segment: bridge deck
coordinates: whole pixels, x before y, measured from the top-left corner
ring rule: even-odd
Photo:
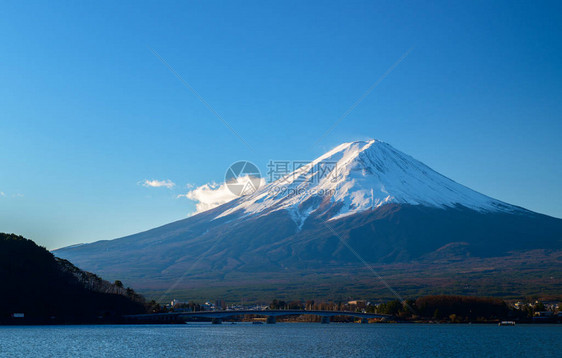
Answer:
[[[340,316],[350,316],[360,318],[389,318],[392,316],[379,314],[347,311],[331,311],[309,310],[225,310],[223,311],[213,311],[181,312],[160,313],[156,314],[143,314],[126,316],[127,318],[150,319],[156,319],[170,317],[180,318],[181,317],[220,318],[224,318],[242,315],[281,316],[290,315],[314,315],[327,317]]]

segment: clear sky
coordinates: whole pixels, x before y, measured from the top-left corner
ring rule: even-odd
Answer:
[[[492,197],[553,216],[562,218],[562,2],[465,1],[453,2],[342,1],[338,2],[271,1],[105,2],[96,1],[36,2],[2,2],[0,14],[0,231],[20,233],[51,249],[72,244],[124,236],[186,217],[195,211],[195,203],[179,195],[211,181],[222,182],[227,166],[238,160],[251,160],[264,170],[269,159],[310,160],[343,142],[371,138],[382,139],[454,180]],[[254,150],[239,140],[165,65],[152,51],[160,55]],[[325,137],[321,136],[407,52],[407,56]],[[162,181],[160,188],[144,184],[146,179]]]

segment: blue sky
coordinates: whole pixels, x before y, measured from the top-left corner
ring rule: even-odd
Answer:
[[[3,2],[0,14],[0,231],[20,233],[49,248],[124,236],[186,217],[195,210],[195,203],[178,195],[188,192],[188,185],[199,186],[212,181],[221,182],[230,163],[244,159],[258,164],[264,171],[269,159],[312,159],[343,142],[371,138],[382,139],[454,180],[490,196],[549,215],[562,218],[562,5],[558,2],[382,2],[370,1],[312,2],[216,1],[166,2],[67,2]],[[155,50],[254,148],[249,150],[150,50]],[[409,55],[329,134],[317,142],[323,133],[409,49]],[[172,180],[173,188],[142,186],[144,180]]]

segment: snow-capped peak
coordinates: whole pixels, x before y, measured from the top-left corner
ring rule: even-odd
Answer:
[[[367,210],[374,209],[389,203],[419,205],[442,208],[462,206],[479,211],[513,211],[514,207],[474,191],[438,173],[419,161],[395,149],[387,143],[377,140],[344,143],[340,145],[290,174],[265,186],[252,195],[237,199],[230,208],[218,216],[222,217],[241,210],[247,215],[262,215],[278,210],[288,210],[296,223],[300,228],[308,216],[323,208],[337,205],[340,210],[329,218],[332,220]]]

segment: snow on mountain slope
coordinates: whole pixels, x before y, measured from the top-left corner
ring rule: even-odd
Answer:
[[[418,205],[443,208],[461,206],[478,211],[518,211],[518,208],[476,192],[438,173],[419,161],[395,149],[388,144],[378,140],[370,140],[342,144],[308,164],[281,179],[262,187],[254,194],[237,199],[228,209],[216,217],[223,217],[240,211],[246,215],[264,215],[277,210],[287,209],[299,228],[310,214],[320,214],[337,205],[340,209],[328,218],[333,220],[391,203]]]

